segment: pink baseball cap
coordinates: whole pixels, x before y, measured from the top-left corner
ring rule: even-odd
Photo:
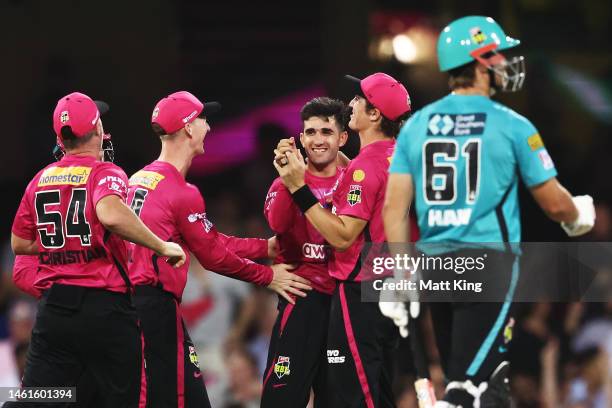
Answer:
[[[162,99],[156,104],[151,117],[151,123],[157,124],[164,130],[166,134],[171,134],[176,132],[182,128],[188,123],[192,122],[198,117],[206,116],[217,112],[222,108],[219,102],[211,102],[203,103],[191,93],[186,91],[178,91],[167,96]]]
[[[79,92],[73,92],[60,99],[57,104],[53,114],[53,126],[58,139],[62,139],[62,129],[69,126],[71,133],[80,138],[95,129],[101,114],[105,113],[109,110],[109,106],[105,102],[92,100],[89,96]]]
[[[395,120],[400,116],[411,111],[411,102],[408,92],[404,86],[392,77],[384,73],[375,73],[363,79],[360,79],[350,75],[345,75],[345,78],[350,81],[355,85],[355,94],[362,95],[375,107],[379,109],[383,116],[391,120]]]

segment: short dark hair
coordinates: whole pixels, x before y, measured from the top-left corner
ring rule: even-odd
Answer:
[[[152,129],[155,135],[161,137],[167,134],[165,130],[158,124],[156,123],[152,123]]]
[[[61,128],[61,136],[62,142],[66,150],[72,150],[81,146],[87,143],[97,134],[97,130],[95,129],[91,131],[80,137],[76,136],[72,131],[71,126],[65,126]]]
[[[301,121],[305,121],[312,117],[320,117],[326,119],[333,116],[341,132],[345,131],[347,127],[349,118],[347,106],[342,101],[327,97],[316,97],[306,103],[302,108],[300,112]]]
[[[473,61],[453,69],[449,71],[449,88],[452,90],[469,87],[473,86],[476,76],[475,72],[478,61]]]
[[[410,116],[411,111],[407,111],[396,119],[395,120],[391,120],[387,118],[381,113],[380,129],[383,134],[388,137],[396,138],[401,128],[404,123]],[[374,105],[372,105],[366,98],[366,111],[370,111],[376,108]]]

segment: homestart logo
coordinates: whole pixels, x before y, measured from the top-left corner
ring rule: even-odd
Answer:
[[[327,350],[327,355],[328,363],[331,364],[341,364],[345,363],[345,356],[341,356],[339,350]]]
[[[158,183],[163,180],[165,176],[159,173],[151,171],[141,170],[134,174],[129,180],[130,187],[137,185],[153,190],[157,187]]]
[[[57,185],[81,185],[86,183],[91,171],[91,167],[86,167],[77,166],[73,167],[52,167],[45,170],[40,177],[38,183],[38,187]]]
[[[305,258],[312,259],[323,260],[327,259],[330,252],[330,248],[326,245],[308,243],[304,243],[302,247],[302,253]]]

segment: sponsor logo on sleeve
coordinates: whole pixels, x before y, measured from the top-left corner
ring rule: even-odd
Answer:
[[[266,197],[265,202],[266,210],[269,210],[271,205],[276,197],[277,195],[277,191],[272,191],[274,192],[269,192]]]
[[[554,168],[554,164],[551,157],[550,156],[546,149],[543,149],[538,152],[538,156],[545,170],[549,170]]]
[[[192,223],[199,221],[201,221],[204,227],[204,228],[207,233],[211,230],[213,226],[212,222],[211,222],[207,219],[206,212],[202,212],[204,213],[193,213],[191,214],[187,217],[189,222]]]
[[[537,133],[527,138],[527,142],[531,149],[533,151],[537,150],[543,147],[544,147],[543,141],[538,133]]]
[[[104,176],[98,183],[99,186],[106,184],[108,189],[114,191],[124,194],[128,193],[127,192],[127,186],[124,181],[124,180],[119,177],[113,176]]]
[[[291,372],[289,367],[290,365],[290,357],[283,356],[279,356],[277,361],[275,364],[274,368],[274,372],[279,379],[280,379],[285,376],[289,376]]]
[[[353,172],[353,181],[358,182],[360,182],[364,180],[366,175],[364,171],[360,169],[358,169]]]
[[[435,113],[430,115],[427,130],[427,135],[459,136],[483,135],[486,123],[486,113],[455,114]]]
[[[91,167],[73,166],[69,167],[52,167],[45,170],[40,177],[38,183],[38,187],[58,185],[81,185],[86,183],[91,172]]]
[[[129,180],[129,185],[132,186],[136,186],[136,185],[148,188],[148,189],[152,190],[156,189],[159,182],[163,180],[165,176],[156,172],[150,171],[141,170],[134,174]]]
[[[353,206],[361,202],[362,185],[350,185],[348,194],[347,195],[347,201],[350,206]]]

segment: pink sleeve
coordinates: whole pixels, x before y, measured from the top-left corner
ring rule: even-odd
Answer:
[[[128,180],[127,176],[123,170],[117,166],[111,163],[103,163],[102,165],[98,166],[92,179],[92,197],[94,208],[100,199],[112,194],[117,195],[125,202],[127,198],[128,187]]]
[[[371,219],[373,211],[378,199],[381,188],[384,188],[376,172],[370,170],[353,167],[343,176],[347,183],[350,182],[346,197],[341,197],[340,205],[336,208],[336,214],[350,216],[362,219],[368,221]]]
[[[13,222],[12,228],[12,232],[19,237],[26,240],[32,241],[36,240],[36,226],[35,221],[36,217],[33,208],[33,195],[31,192],[33,189],[32,185],[33,181],[28,184],[28,186],[22,198]],[[35,177],[36,180],[39,177]]]
[[[260,285],[267,286],[272,280],[273,276],[271,267],[257,264],[242,258],[224,246],[224,239],[220,237],[216,229],[206,216],[204,201],[200,193],[195,189],[190,189],[188,194],[184,194],[176,199],[181,203],[175,207],[176,223],[183,239],[203,267],[210,270],[230,277]]]
[[[266,239],[254,238],[240,238],[219,233],[218,236],[226,248],[240,257],[250,259],[263,259],[268,257],[268,242]]]
[[[270,227],[274,232],[279,234],[287,232],[291,228],[294,223],[293,217],[296,208],[293,202],[291,195],[287,189],[282,183],[281,179],[277,178],[271,186],[267,195],[264,207],[264,215],[268,222]]]
[[[38,256],[32,255],[18,255],[15,259],[13,270],[13,281],[20,290],[37,298],[40,298],[41,292],[33,286],[34,284],[39,265]]]

